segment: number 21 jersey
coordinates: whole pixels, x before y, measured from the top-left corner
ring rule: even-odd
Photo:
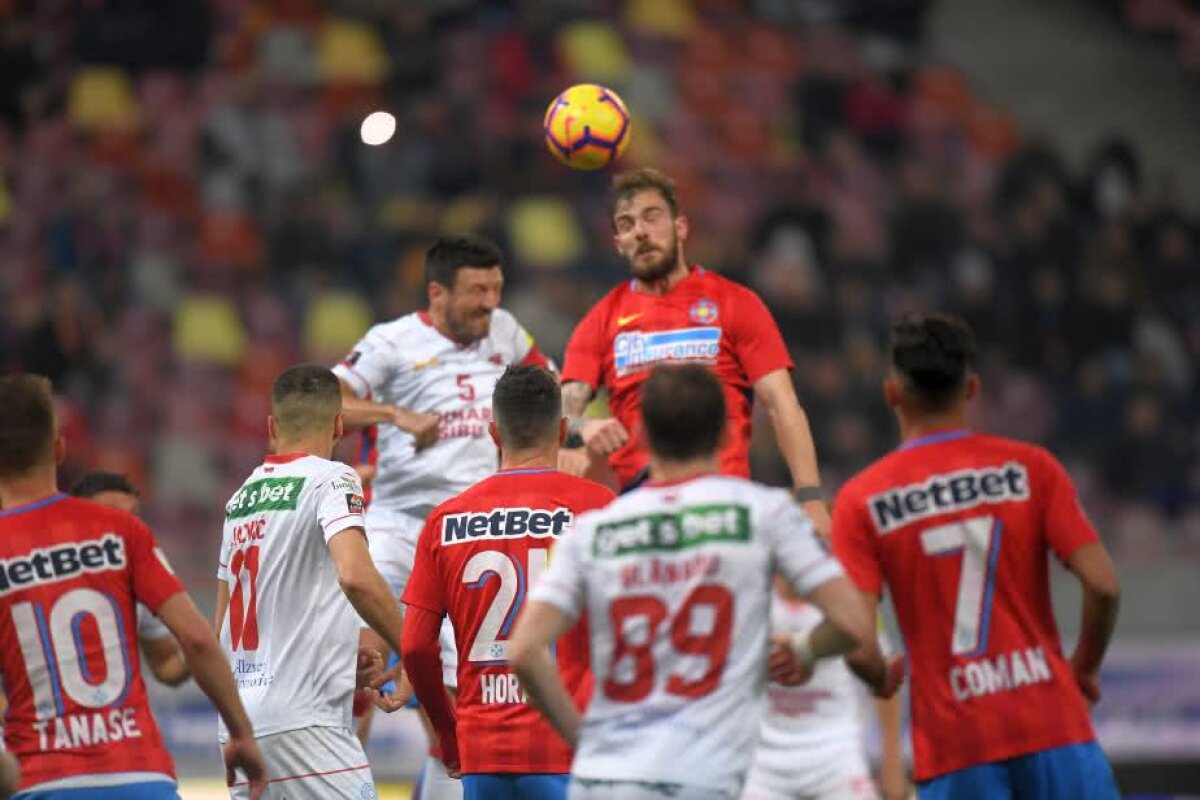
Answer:
[[[594,689],[584,720],[572,774],[583,778],[680,784],[736,793],[741,787],[759,731],[759,712],[764,691],[772,575],[778,571],[803,595],[843,573],[839,565],[817,541],[810,522],[784,492],[734,477],[706,476],[673,485],[653,485],[624,495],[606,508],[580,516],[573,533],[559,545],[545,578],[533,590],[532,599],[552,604],[569,615],[588,614]]]
[[[258,737],[311,726],[350,727],[359,626],[358,617],[342,592],[326,542],[350,528],[363,528],[363,496],[359,476],[347,465],[303,453],[268,456],[227,503],[217,578],[229,584],[230,602],[219,633],[243,701]],[[228,736],[222,723],[220,733],[223,742]]]

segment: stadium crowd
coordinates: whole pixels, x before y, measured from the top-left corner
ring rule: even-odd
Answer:
[[[984,395],[973,411],[980,429],[1047,444],[1069,465],[1098,526],[1121,557],[1200,552],[1200,278],[1195,223],[1167,176],[1146,176],[1134,147],[1117,137],[1102,141],[1084,170],[1070,171],[1054,147],[975,95],[962,75],[922,54],[919,2],[881,4],[870,14],[854,3],[709,0],[418,2],[286,0],[171,3],[96,0],[67,15],[64,2],[0,2],[0,369],[47,373],[57,386],[71,450],[63,481],[91,467],[126,471],[144,492],[146,512],[189,581],[211,577],[223,504],[239,480],[261,460],[271,377],[295,360],[334,364],[372,321],[406,313],[422,302],[421,254],[438,233],[472,230],[494,237],[507,252],[505,302],[555,358],[588,305],[625,273],[612,252],[604,192],[609,175],[570,172],[551,158],[541,140],[541,118],[548,101],[572,82],[600,82],[621,92],[635,120],[629,164],[653,164],[675,177],[692,228],[689,256],[752,286],[765,298],[794,352],[797,386],[812,420],[829,489],[897,442],[878,390],[884,334],[901,310],[938,307],[965,316],[981,338]],[[397,138],[378,148],[360,143],[358,123],[377,107],[399,118]],[[757,476],[782,483],[787,473],[763,424]]]

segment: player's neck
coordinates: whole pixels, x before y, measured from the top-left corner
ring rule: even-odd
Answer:
[[[500,471],[543,469],[557,469],[558,446],[539,449],[509,452],[505,451],[501,454]]]
[[[639,292],[650,295],[660,296],[665,294],[681,282],[691,273],[685,259],[681,256],[672,271],[662,278],[652,282],[646,282],[640,279],[636,279]]]
[[[956,409],[951,411],[938,414],[900,415],[899,420],[901,436],[902,440],[907,441],[947,430],[966,429],[968,425],[965,409]]]
[[[24,475],[6,479],[0,483],[0,509],[11,509],[47,498],[58,492],[56,470],[54,465],[36,468]]]
[[[465,347],[474,344],[474,340],[463,340],[457,337],[452,333],[444,311],[436,308],[431,305],[426,312],[430,322],[437,332],[447,339],[457,344]]]
[[[652,455],[650,461],[650,477],[653,482],[673,483],[704,475],[718,473],[716,454],[702,458],[681,461],[658,459]]]
[[[314,437],[287,439],[279,439],[272,443],[272,452],[276,455],[283,455],[297,453],[301,453],[325,459],[331,459],[334,443],[329,437]]]

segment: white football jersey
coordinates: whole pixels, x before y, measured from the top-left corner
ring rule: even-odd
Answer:
[[[761,722],[760,737],[752,769],[790,777],[793,785],[808,772],[819,771],[842,754],[855,754],[857,764],[863,762],[864,692],[842,658],[819,660],[815,666],[812,679],[804,685],[791,687],[773,683],[767,685],[767,703]],[[788,599],[776,592],[772,602],[771,631],[779,633],[801,633],[815,628],[824,617],[818,608],[808,603]]]
[[[531,337],[509,313],[499,308],[492,313],[489,336],[467,347],[441,335],[423,311],[372,327],[344,361],[332,370],[353,389],[357,397],[439,416],[439,442],[417,453],[412,435],[390,424],[378,425],[378,468],[372,487],[372,505],[422,518],[434,507],[495,472],[498,467],[498,452],[487,431],[491,416],[491,402],[495,384],[508,365],[522,362],[547,363],[534,346]]]
[[[673,485],[645,487],[621,497],[605,508],[579,516],[574,533],[558,542],[543,580],[533,589],[532,598],[555,605],[573,617],[588,612],[595,689],[586,713],[572,774],[585,778],[677,783],[736,793],[742,784],[757,737],[766,666],[772,574],[780,573],[804,594],[843,573],[839,564],[816,539],[810,522],[786,493],[734,477],[705,476]]]
[[[359,630],[359,619],[341,589],[326,542],[349,528],[363,528],[363,494],[358,475],[348,466],[309,454],[268,456],[227,503],[217,578],[229,584],[230,603],[219,633],[256,737],[311,726],[350,726]],[[227,737],[222,723],[221,738]]]

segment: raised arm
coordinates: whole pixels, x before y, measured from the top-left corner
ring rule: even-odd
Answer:
[[[439,420],[436,414],[413,411],[399,406],[389,405],[358,397],[351,386],[344,380],[340,380],[342,393],[344,421],[348,428],[363,427],[378,424],[393,425],[413,435],[416,441],[417,449],[422,449],[437,442]]]
[[[766,408],[774,430],[778,447],[789,469],[798,501],[809,516],[819,533],[828,537],[831,527],[829,513],[820,492],[820,476],[815,447],[808,418],[798,399],[788,369],[777,369],[764,375],[754,383],[755,396]]]

